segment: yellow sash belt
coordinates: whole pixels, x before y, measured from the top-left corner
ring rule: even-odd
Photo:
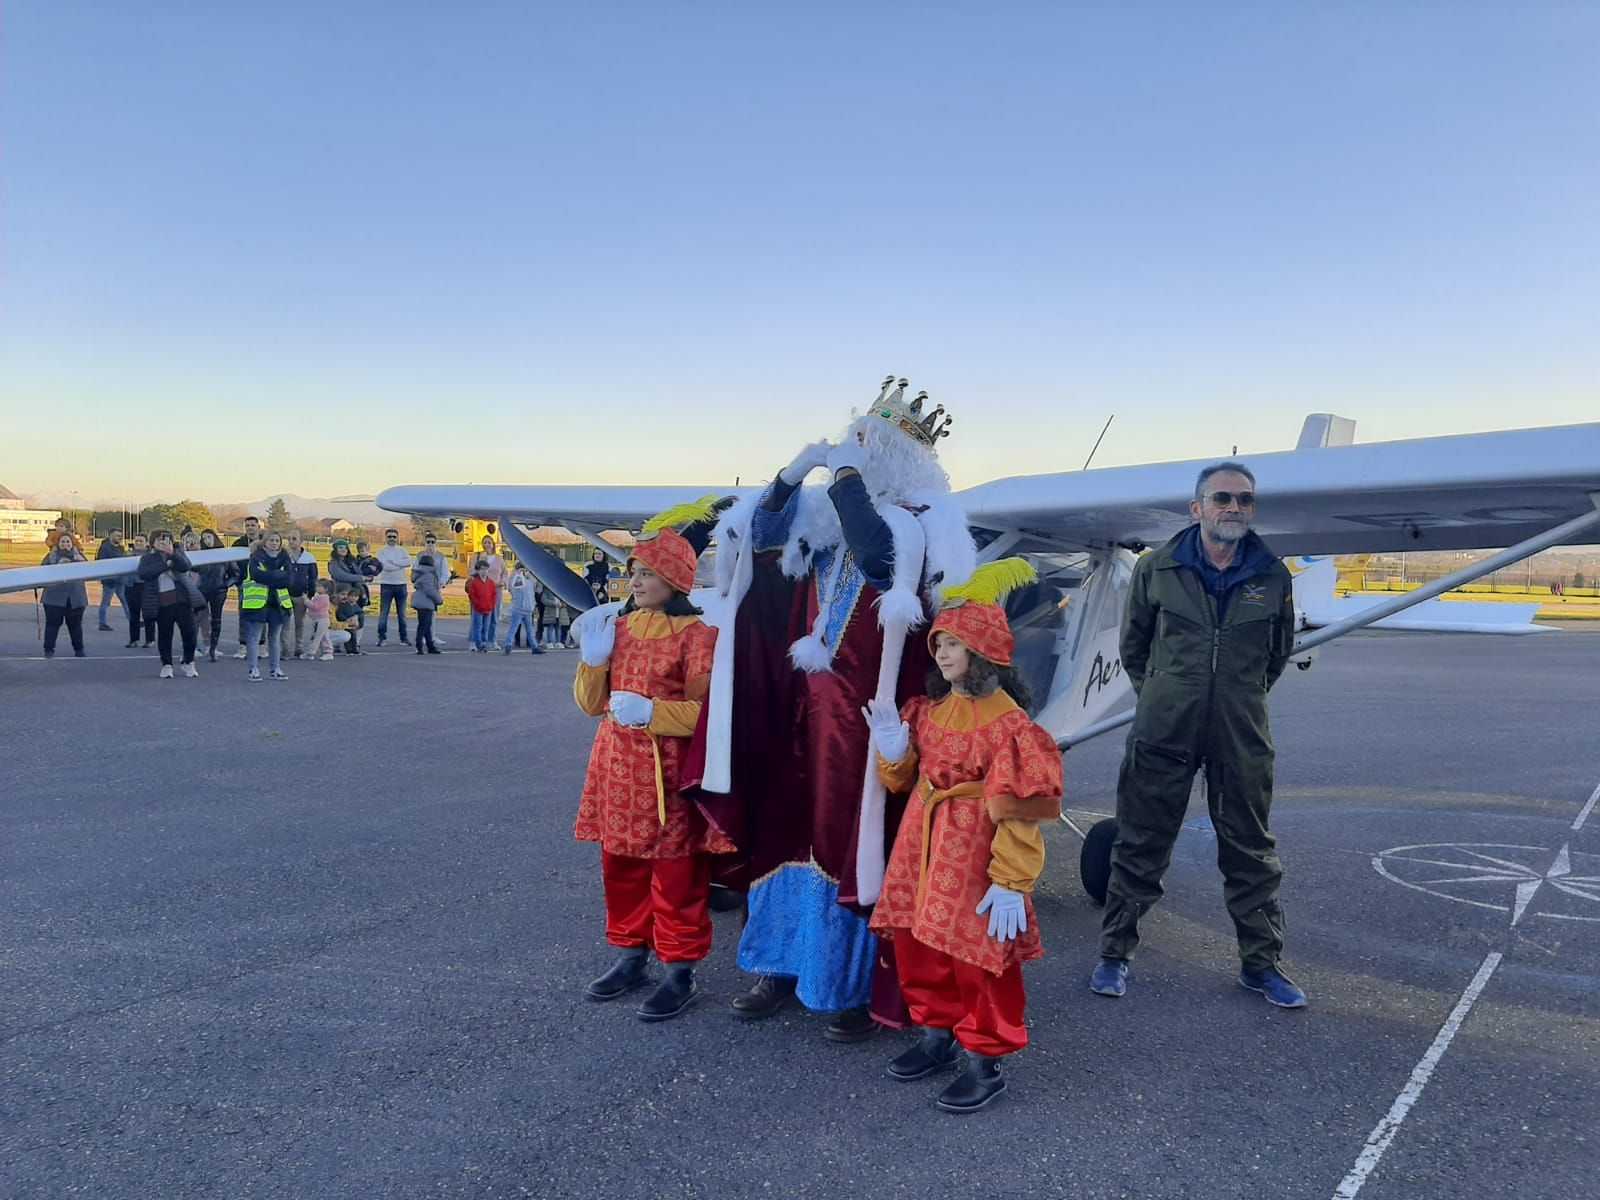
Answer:
[[[917,785],[924,804],[921,861],[918,874],[917,901],[919,908],[925,892],[927,868],[931,851],[931,827],[935,809],[949,800],[961,798],[981,798],[985,792],[982,779],[969,781],[941,791],[936,791],[926,777],[922,777]]]

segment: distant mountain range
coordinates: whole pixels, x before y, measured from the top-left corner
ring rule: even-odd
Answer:
[[[263,518],[274,499],[282,499],[292,519],[343,517],[358,525],[386,525],[396,522],[396,516],[363,499],[350,501],[324,497],[311,497],[285,493],[247,502],[203,499],[212,508],[245,508]],[[26,494],[23,498],[32,508],[65,510],[94,507],[122,507],[124,501],[76,493],[55,491]],[[159,502],[173,502],[191,497],[172,496],[125,501],[128,508],[136,508]]]

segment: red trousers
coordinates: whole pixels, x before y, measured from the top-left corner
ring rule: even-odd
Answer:
[[[1014,964],[999,976],[922,944],[904,930],[894,938],[895,960],[902,990],[913,1022],[921,1027],[952,1030],[959,1044],[969,1052],[996,1058],[1022,1049],[1029,1043],[1024,1019],[1025,993],[1020,965]]]
[[[663,963],[697,962],[709,956],[713,935],[709,906],[710,858],[702,853],[676,858],[644,859],[614,854],[601,850],[607,922],[607,940],[612,945],[626,948],[651,947]]]

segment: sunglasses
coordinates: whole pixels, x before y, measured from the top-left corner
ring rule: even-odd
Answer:
[[[1211,501],[1219,508],[1226,508],[1236,501],[1240,508],[1249,508],[1254,506],[1256,498],[1254,493],[1248,491],[1236,493],[1225,491],[1217,491],[1208,494],[1206,498]]]

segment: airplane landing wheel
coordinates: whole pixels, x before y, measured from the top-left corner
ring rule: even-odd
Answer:
[[[1099,904],[1104,906],[1110,877],[1112,849],[1117,835],[1118,824],[1115,818],[1104,818],[1093,825],[1085,836],[1080,855],[1080,879],[1087,894]]]

